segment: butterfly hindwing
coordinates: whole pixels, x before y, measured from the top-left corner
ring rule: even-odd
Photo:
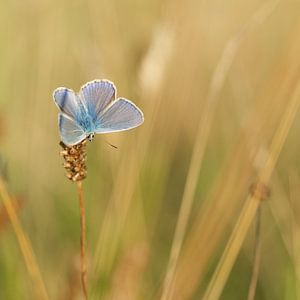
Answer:
[[[129,100],[123,98],[119,98],[113,102],[103,113],[98,116],[97,121],[95,125],[96,133],[104,133],[121,131],[130,129],[138,126],[143,123],[144,119],[143,114],[139,108]]]
[[[71,146],[77,144],[86,138],[86,134],[82,128],[72,119],[66,115],[61,113],[60,113],[58,117],[59,128],[61,140],[62,140],[65,145]]]

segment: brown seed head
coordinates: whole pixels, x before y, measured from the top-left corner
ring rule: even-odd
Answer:
[[[62,142],[60,142],[60,145],[63,149],[60,153],[62,157],[63,157],[65,161],[63,165],[67,172],[66,175],[69,179],[75,182],[76,181],[80,181],[86,178],[87,174],[87,168],[85,163],[86,159],[86,148],[87,140],[85,140],[80,143],[76,145],[70,147],[66,145]]]

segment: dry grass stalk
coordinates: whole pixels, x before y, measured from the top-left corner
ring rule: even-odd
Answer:
[[[159,111],[159,106],[162,99],[160,94],[166,75],[166,71],[173,49],[169,44],[173,44],[173,32],[162,26],[161,31],[157,31],[149,48],[149,52],[145,57],[140,70],[141,76],[146,74],[146,82],[144,77],[141,83],[141,97],[150,101],[145,101],[145,111],[147,111],[147,119],[152,121],[147,122],[143,125],[144,129],[143,134],[137,143],[139,146],[139,150],[132,148],[127,151],[128,155],[124,157],[120,164],[113,191],[104,218],[103,223],[96,246],[96,249],[93,261],[93,275],[97,277],[100,271],[106,272],[111,268],[116,254],[120,239],[128,213],[128,210],[139,179],[140,167],[146,156],[149,149],[149,145],[155,124],[154,121]],[[160,72],[156,79],[151,77],[149,73],[153,67]],[[165,42],[157,49],[157,40],[161,40],[162,36]],[[91,296],[96,299],[96,289],[91,289]],[[128,161],[133,162],[128,165]]]
[[[209,284],[203,299],[219,299],[229,275],[251,223],[255,215],[260,202],[260,200],[257,193],[253,193],[248,196],[247,200],[229,240],[217,267],[213,276]],[[300,82],[297,83],[296,89],[289,104],[288,105],[284,115],[271,144],[268,158],[261,170],[258,176],[260,183],[267,185],[269,181],[282,148],[299,106],[300,102]]]
[[[204,275],[212,254],[218,246],[220,240],[224,234],[226,227],[234,215],[239,206],[238,199],[241,198],[247,188],[249,174],[251,174],[251,166],[250,161],[245,160],[242,169],[239,163],[244,157],[248,150],[244,143],[239,143],[237,149],[232,153],[232,157],[222,175],[215,186],[213,195],[207,199],[202,208],[192,229],[189,233],[187,240],[187,244],[179,261],[178,268],[176,271],[176,277],[174,299],[189,299],[198,283]],[[229,207],[228,203],[232,204]]]
[[[293,263],[294,270],[295,293],[296,294],[295,299],[299,299],[299,272],[297,275],[297,264],[299,267],[299,259],[298,255],[300,247],[299,238],[300,227],[297,221],[299,218],[299,208],[297,212],[297,201],[293,201],[298,199],[297,194],[298,187],[296,174],[290,173],[291,176],[289,182],[289,189],[287,190],[283,184],[281,179],[278,175],[278,172],[274,172],[272,176],[272,199],[266,203],[274,221],[274,226],[266,228],[266,232],[261,232],[262,238],[268,236],[268,238],[264,240],[264,249],[268,249],[274,245],[274,240],[275,236],[271,234],[274,238],[270,238],[270,233],[273,231],[272,228],[277,227],[285,248],[288,254],[289,258]],[[271,300],[277,296],[276,290],[272,289],[272,281],[277,283],[277,272],[269,272],[270,270],[269,266],[274,263],[277,267],[285,263],[285,258],[281,256],[274,256],[264,257],[261,264],[259,274],[260,286],[262,293],[267,294]],[[294,293],[292,289],[291,293]]]
[[[292,232],[291,241],[291,256],[294,263],[293,263],[295,270],[295,277],[296,295],[296,299],[300,299],[300,256],[299,252],[300,248],[300,236],[299,234],[300,230],[299,226],[296,221],[299,219],[300,215],[299,205],[297,206],[298,201],[300,193],[299,186],[300,180],[298,176],[295,172],[291,172],[289,177],[290,195],[291,212],[294,212],[294,214],[291,218],[291,234]]]
[[[162,300],[171,299],[173,298],[174,276],[186,229],[191,210],[198,179],[199,170],[201,169],[202,161],[205,150],[212,121],[219,94],[222,88],[230,68],[241,43],[248,33],[266,20],[276,7],[279,1],[271,1],[264,5],[255,13],[250,21],[231,39],[229,41],[225,47],[219,62],[213,75],[209,91],[206,102],[206,105],[203,109],[203,114],[198,126],[192,157],[188,173],[185,187],[176,227],[166,274],[163,286],[163,290],[161,298]]]
[[[7,211],[5,207],[1,207],[0,210],[0,234],[6,227],[6,225],[10,223],[10,220]],[[11,199],[12,202],[11,203],[15,211],[15,212],[17,216],[23,207],[23,199],[17,198]]]
[[[202,164],[202,161],[206,146],[209,132],[214,113],[218,93],[221,89],[227,73],[234,57],[237,47],[232,47],[232,41],[230,41],[224,52],[214,74],[209,94],[203,114],[202,118],[198,126],[198,129],[195,140],[195,144],[189,169],[181,205],[177,222],[169,260],[161,298],[163,300],[172,298],[172,286],[174,278],[173,278],[186,229],[187,224],[190,214],[194,196],[198,180],[198,174]]]
[[[253,171],[253,157],[255,153],[262,152],[258,148],[265,144],[273,135],[273,130],[268,130],[268,128],[274,128],[274,124],[278,124],[278,118],[282,116],[282,110],[286,105],[285,98],[290,96],[290,92],[294,87],[298,77],[299,66],[293,63],[295,57],[299,52],[299,48],[294,42],[298,31],[290,37],[291,45],[287,45],[288,54],[283,54],[281,63],[278,66],[277,70],[268,82],[267,86],[275,85],[281,88],[274,93],[273,89],[268,88],[263,90],[258,100],[259,105],[258,110],[255,110],[255,115],[247,117],[247,125],[244,126],[237,144],[237,149],[232,151],[231,157],[228,161],[227,168],[212,191],[214,191],[213,196],[206,199],[198,214],[191,230],[188,234],[185,248],[179,261],[178,267],[176,271],[176,286],[175,291],[176,299],[189,299],[192,295],[203,277],[206,273],[209,262],[219,246],[229,225],[235,217],[235,212],[240,211],[240,200],[244,195],[244,191],[249,187],[249,178],[251,178]],[[270,108],[270,103],[269,99],[272,99],[273,109],[272,114],[269,114]],[[286,56],[288,56],[291,63],[287,65]],[[261,163],[257,171],[261,170]],[[274,113],[275,107],[278,113]],[[198,256],[201,250],[201,257]],[[274,203],[273,200],[270,205]]]
[[[41,275],[39,267],[36,260],[34,252],[31,245],[30,241],[25,232],[24,232],[17,216],[13,202],[7,190],[4,182],[2,178],[0,178],[0,194],[5,208],[8,216],[12,225],[21,249],[28,271],[33,283],[33,287],[36,295],[36,299],[41,300],[47,300],[48,296],[44,282]]]
[[[86,300],[87,298],[88,300],[87,285],[87,275],[86,254],[86,228],[84,200],[83,196],[82,181],[77,181],[77,187],[79,198],[80,218],[80,226],[81,230],[80,241],[80,254],[81,252],[80,259],[80,264],[81,280],[83,291]]]
[[[253,266],[252,275],[248,292],[248,300],[254,300],[255,298],[256,290],[258,279],[260,265],[261,253],[261,236],[260,232],[261,222],[261,207],[258,207],[257,213],[256,216],[256,227],[254,247],[254,261]]]
[[[72,181],[77,183],[77,189],[79,201],[80,215],[80,227],[81,231],[80,238],[80,266],[81,280],[83,292],[85,299],[88,299],[87,284],[87,277],[86,254],[86,227],[85,212],[83,192],[82,185],[82,181],[86,178],[87,174],[86,159],[86,150],[87,140],[83,140],[82,142],[76,145],[70,147],[65,145],[62,141],[60,144],[63,149],[60,153],[63,157],[65,161],[64,165],[63,165],[67,172],[66,177]]]

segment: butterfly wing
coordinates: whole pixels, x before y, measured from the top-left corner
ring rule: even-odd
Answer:
[[[86,83],[81,89],[78,96],[72,90],[65,88],[59,88],[54,91],[53,97],[56,104],[62,112],[59,115],[59,128],[61,139],[65,144],[70,146],[77,144],[86,138],[89,132],[92,132],[101,133],[121,131],[136,127],[144,122],[143,114],[138,107],[128,100],[121,98],[115,100],[116,94],[116,88],[112,82],[105,80],[97,80]]]
[[[82,102],[80,96],[73,92],[75,91],[62,87],[55,90],[53,94],[54,101],[59,108],[61,112],[59,116],[59,124],[60,134],[63,142],[68,145],[73,145],[81,141],[81,140],[88,135],[86,133],[91,131],[92,127],[92,122],[89,117],[85,106]]]
[[[97,121],[95,125],[96,133],[101,133],[116,132],[130,129],[138,126],[142,124],[144,120],[143,114],[139,108],[129,100],[123,98],[119,98],[110,105],[98,116]]]
[[[86,134],[82,128],[82,127],[77,124],[73,119],[64,114],[60,113],[58,117],[58,119],[60,135],[62,142],[68,146],[71,146],[77,144],[86,138]]]
[[[80,105],[79,100],[74,91],[63,87],[56,89],[53,94],[53,97],[56,104],[63,113],[68,116],[75,120],[77,119],[80,112]]]
[[[83,86],[80,91],[80,98],[93,122],[96,123],[99,116],[111,102],[115,100],[116,94],[116,89],[113,83],[107,80],[96,80],[89,82]]]

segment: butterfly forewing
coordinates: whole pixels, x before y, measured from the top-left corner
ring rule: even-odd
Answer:
[[[123,98],[119,98],[114,102],[99,116],[95,125],[96,133],[101,133],[114,132],[126,130],[136,127],[143,123],[144,119],[141,110],[129,100]]]
[[[81,89],[80,92],[81,99],[86,108],[88,113],[92,120],[96,123],[98,118],[108,105],[115,99],[116,95],[116,89],[113,83],[109,81],[105,80],[97,80],[86,83]]]
[[[54,91],[53,96],[55,102],[59,108],[62,112],[70,117],[75,120],[76,119],[78,115],[80,110],[79,108],[78,99],[76,95],[72,90],[65,88],[59,88]]]

